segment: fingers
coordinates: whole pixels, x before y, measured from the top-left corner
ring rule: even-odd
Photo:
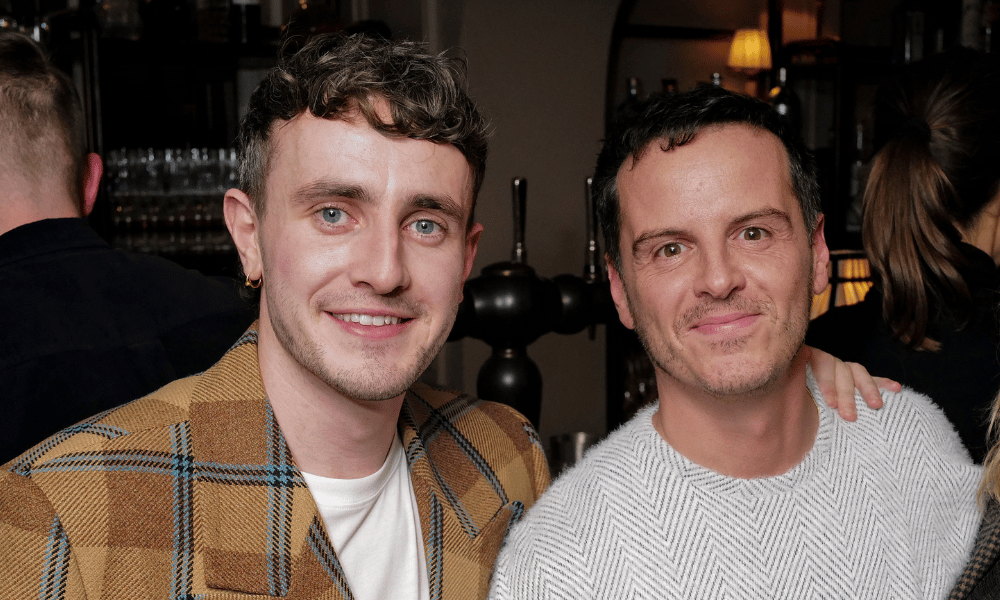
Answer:
[[[856,421],[856,410],[854,396],[854,383],[851,370],[841,361],[835,357],[821,350],[807,346],[808,359],[812,368],[815,379],[825,402],[832,408],[836,409],[842,418],[849,421]]]
[[[806,347],[807,356],[820,391],[829,406],[837,410],[841,418],[847,421],[856,421],[857,413],[855,390],[861,395],[866,405],[872,409],[880,409],[883,405],[880,389],[897,392],[901,390],[901,384],[890,379],[872,376],[865,367],[857,363],[844,362],[825,352],[814,348]]]
[[[844,364],[849,368],[854,385],[867,405],[873,409],[877,409],[882,408],[883,404],[882,398],[879,390],[879,386],[875,380],[863,366],[857,363],[848,362]],[[888,383],[896,384],[890,380],[879,378]]]
[[[872,376],[878,388],[889,391],[898,392],[902,390],[902,384],[889,378]]]
[[[852,365],[861,366],[854,363],[845,363],[837,360],[835,370],[836,392],[837,403],[836,408],[842,419],[846,421],[855,421],[857,417],[855,394],[855,388],[858,382],[858,378]],[[868,373],[862,368],[864,375],[868,377],[870,385],[875,387]]]

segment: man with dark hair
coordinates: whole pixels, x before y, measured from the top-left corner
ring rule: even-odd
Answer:
[[[225,217],[241,257],[247,285],[260,291],[260,318],[225,356],[206,373],[178,381],[127,406],[78,425],[13,461],[0,481],[0,569],[6,575],[2,597],[191,598],[231,594],[289,598],[470,598],[486,596],[494,558],[508,529],[549,483],[540,441],[528,421],[508,407],[413,383],[445,342],[454,320],[482,229],[471,217],[485,164],[487,129],[465,89],[461,68],[413,43],[319,35],[279,64],[253,94],[240,132],[241,186],[225,194]]]
[[[177,378],[203,371],[220,358],[252,321],[232,279],[204,277],[164,259],[112,250],[86,223],[98,193],[103,166],[98,155],[87,152],[85,124],[80,100],[70,80],[49,62],[33,40],[16,32],[0,32],[0,192],[4,201],[0,214],[0,347],[0,385],[3,414],[0,424],[0,462],[6,462],[64,427],[144,395]]]
[[[979,518],[975,497],[979,473],[941,412],[929,400],[908,390],[885,394],[885,409],[861,412],[855,424],[843,423],[824,402],[808,369],[803,345],[812,295],[826,288],[828,255],[813,168],[771,108],[762,102],[711,87],[649,100],[611,132],[598,159],[595,182],[607,246],[612,295],[623,324],[637,332],[655,366],[659,400],[605,440],[557,482],[513,530],[497,561],[492,598],[549,598],[938,598],[947,593],[967,558]]]

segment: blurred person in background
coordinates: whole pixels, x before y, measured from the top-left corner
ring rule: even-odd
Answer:
[[[989,427],[992,445],[984,461],[981,486],[979,492],[979,500],[984,513],[971,558],[951,593],[950,600],[990,600],[1000,597],[1000,535],[1000,442],[998,427],[1000,423],[1000,393],[992,404]]]
[[[0,34],[0,308],[0,456],[1,464],[54,433],[81,420],[144,395],[177,378],[203,371],[217,361],[253,320],[232,279],[206,277],[161,258],[113,250],[85,221],[97,198],[102,172],[101,157],[87,151],[85,123],[80,100],[71,81],[48,61],[42,50],[28,36],[6,31]]]
[[[894,81],[878,90],[875,112],[876,139],[886,140],[873,159],[863,203],[863,241],[876,283],[861,304],[834,309],[812,322],[806,342],[842,359],[860,363],[873,373],[891,378],[932,398],[943,410],[978,463],[986,453],[987,410],[1000,385],[997,314],[1000,254],[1000,110],[1000,71],[996,57],[958,48],[910,66]]]

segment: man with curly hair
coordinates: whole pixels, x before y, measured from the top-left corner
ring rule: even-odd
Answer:
[[[281,61],[254,93],[239,133],[240,187],[225,194],[225,217],[241,258],[247,287],[259,291],[260,317],[218,364],[202,374],[173,383],[125,407],[74,426],[15,459],[0,478],[0,568],[4,598],[200,598],[222,593],[285,598],[469,598],[485,596],[493,562],[509,527],[548,485],[548,472],[536,433],[523,417],[507,407],[414,383],[443,345],[452,326],[483,227],[473,220],[474,202],[483,179],[487,146],[487,126],[466,92],[462,69],[415,44],[356,37],[318,36]]]

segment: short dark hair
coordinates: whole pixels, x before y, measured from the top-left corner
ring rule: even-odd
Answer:
[[[617,270],[622,266],[619,243],[621,216],[617,179],[621,167],[629,157],[639,158],[652,142],[661,140],[660,150],[667,151],[691,142],[700,131],[713,125],[742,124],[771,132],[781,141],[788,155],[792,185],[799,202],[807,228],[814,229],[820,214],[820,195],[813,159],[783,118],[765,102],[713,86],[701,86],[691,91],[672,95],[653,95],[631,110],[621,113],[613,124],[600,152],[593,181],[597,210],[608,253]]]
[[[464,155],[473,172],[473,207],[484,177],[489,133],[487,124],[467,92],[464,63],[441,55],[435,56],[428,53],[424,44],[406,41],[392,41],[364,35],[325,34],[312,37],[296,52],[292,43],[286,43],[278,64],[252,94],[238,136],[240,187],[250,198],[256,213],[263,216],[265,209],[265,182],[273,151],[272,133],[275,120],[288,121],[308,110],[313,116],[329,119],[341,118],[353,112],[359,112],[371,127],[386,136],[405,137],[452,145]],[[386,101],[390,110],[390,122],[385,122],[376,111],[378,101]]]
[[[42,49],[30,38],[20,33],[6,31],[0,33],[0,159],[12,161],[25,176],[36,181],[52,176],[53,154],[64,154],[64,177],[73,199],[82,209],[83,173],[87,152],[86,126],[80,98],[71,80],[60,70],[50,63]]]

